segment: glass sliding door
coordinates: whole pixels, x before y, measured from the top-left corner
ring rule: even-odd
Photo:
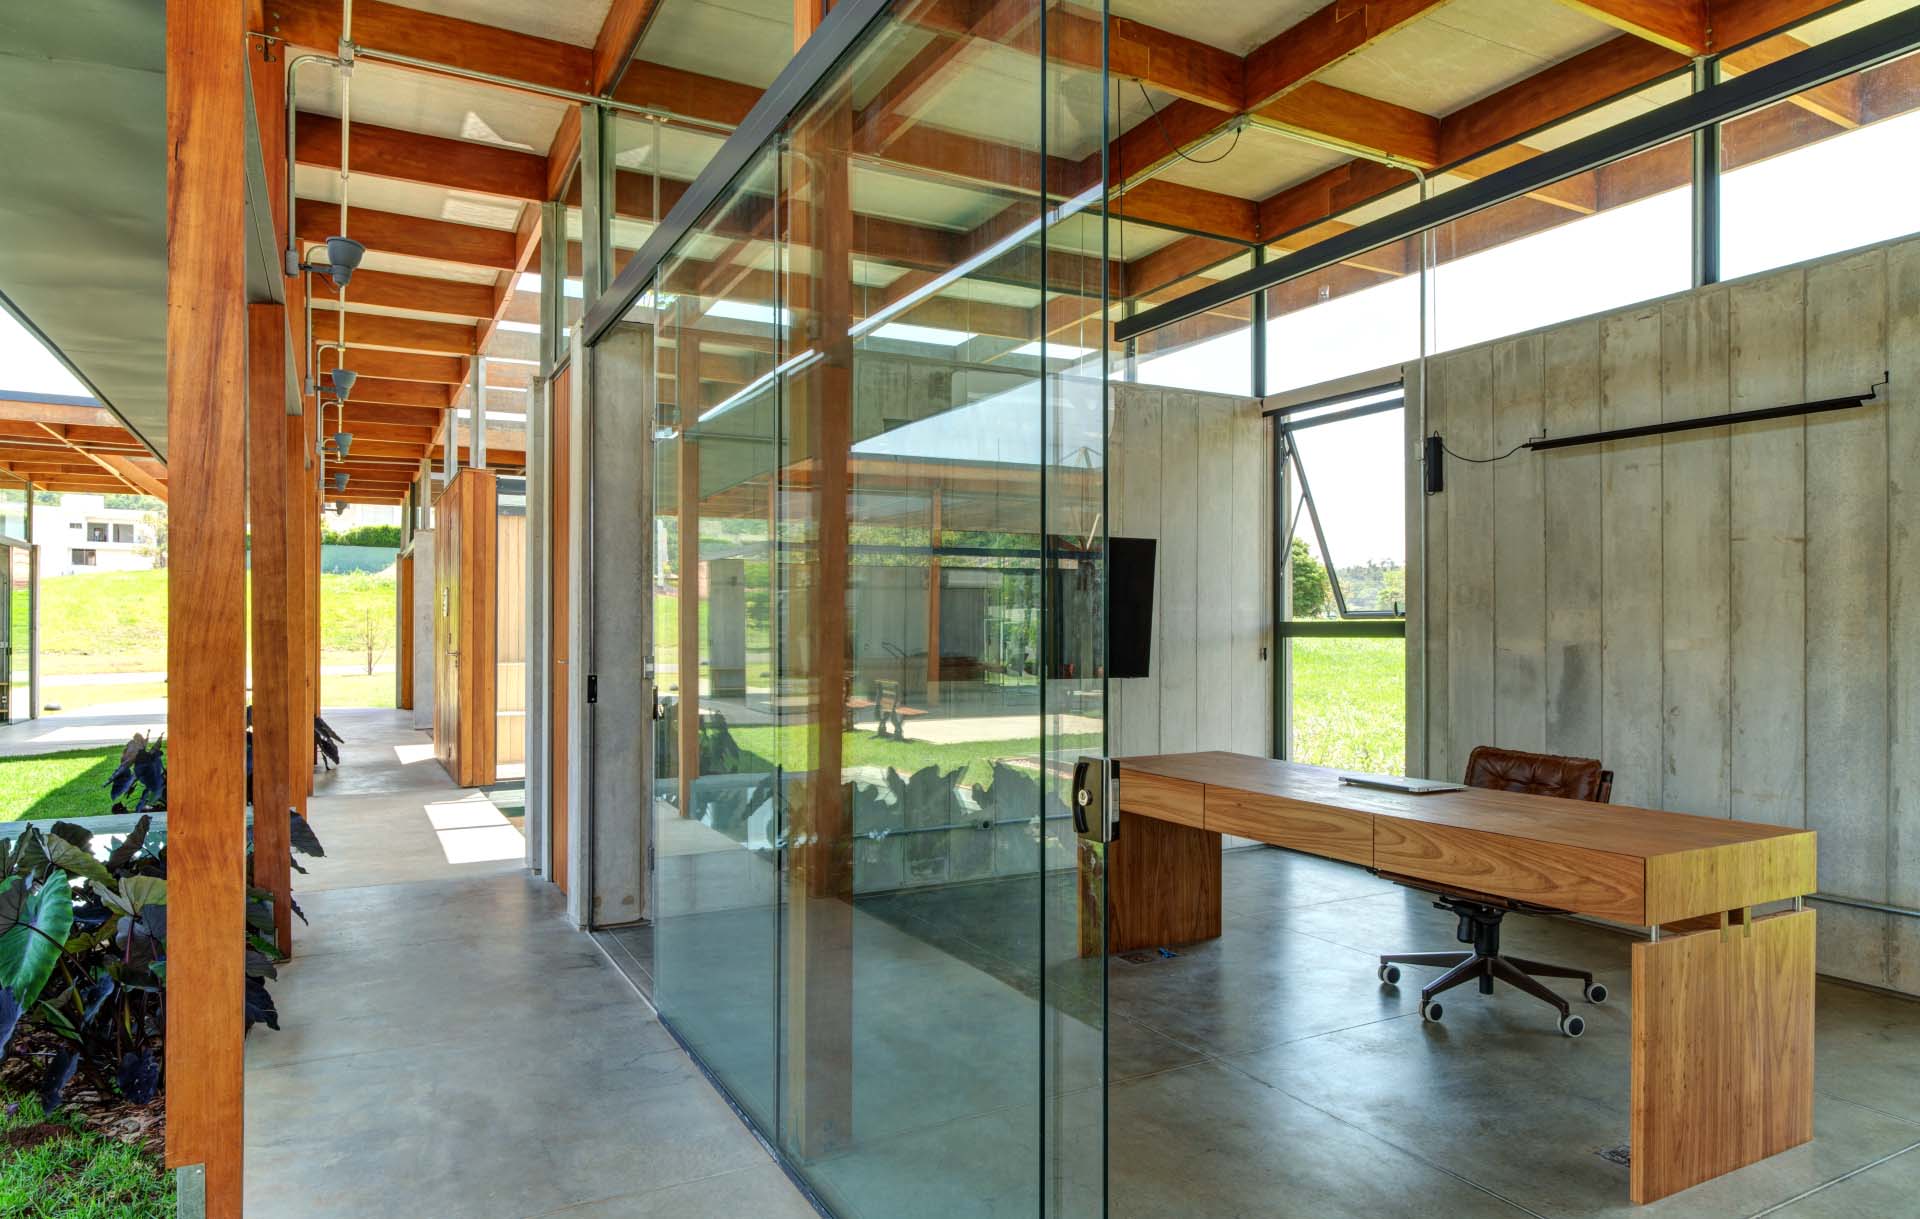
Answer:
[[[779,254],[774,224],[780,156],[769,148],[746,170],[717,208],[661,267],[651,304],[656,318],[656,379],[654,636],[657,680],[655,836],[656,865],[655,998],[661,1011],[758,1126],[771,1131],[777,1121],[780,892],[784,825],[784,715],[794,692],[778,680],[772,631],[775,500],[774,464],[781,391],[774,370],[786,341],[773,266]]]
[[[657,324],[653,604],[656,717],[654,994],[661,1013],[822,1202],[843,1215],[1100,1215],[1104,1213],[1105,905],[1100,849],[1077,838],[1068,793],[1076,761],[1104,752],[1105,332],[1104,95],[1098,54],[1069,69],[1047,60],[1039,3],[1013,25],[954,29],[910,8],[880,17],[664,261],[636,311]]]

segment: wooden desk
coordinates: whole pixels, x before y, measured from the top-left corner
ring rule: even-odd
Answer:
[[[1810,909],[1753,918],[1750,907],[1815,891],[1814,831],[1479,789],[1421,796],[1342,785],[1334,770],[1216,751],[1119,760],[1120,833],[1104,855],[1110,953],[1219,936],[1221,832],[1367,867],[1398,878],[1664,930],[1659,940],[1632,945],[1631,1199],[1647,1203],[1807,1141],[1812,1137],[1814,918]],[[1101,936],[1091,901],[1082,901],[1082,949],[1097,952]]]

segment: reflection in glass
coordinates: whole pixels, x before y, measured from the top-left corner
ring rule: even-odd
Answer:
[[[954,61],[896,98],[885,91],[938,33],[886,17],[679,245],[630,319],[656,324],[654,663],[663,697],[657,743],[655,995],[662,1014],[819,1193],[842,1214],[968,1213],[984,1198],[1015,1214],[1093,1214],[1099,1200],[1102,954],[1082,956],[1076,846],[1063,786],[1074,759],[1103,741],[1099,631],[1066,640],[1046,629],[1063,596],[1099,604],[1106,408],[1097,349],[1105,323],[1105,235],[1097,181],[1046,181],[1044,166],[1094,162],[1104,139],[1098,72],[1046,73],[1033,48],[966,36]],[[627,140],[636,171],[675,173],[665,132],[658,148]],[[1001,149],[991,173],[956,159],[985,138]]]

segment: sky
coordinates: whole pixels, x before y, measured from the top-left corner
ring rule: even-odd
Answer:
[[[0,308],[0,395],[7,391],[92,397],[90,391],[26,328],[6,308]]]

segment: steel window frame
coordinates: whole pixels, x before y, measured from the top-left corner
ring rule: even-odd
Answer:
[[[1261,264],[1121,320],[1113,330],[1119,342],[1210,311],[1395,241],[1410,239],[1439,226],[1645,150],[1699,132],[1836,79],[1920,49],[1920,8],[1895,14],[1729,80],[1713,81],[1711,71],[1701,73],[1696,91],[1663,106],[1302,249]],[[1705,190],[1695,181],[1696,197],[1709,212],[1717,212],[1719,166],[1714,163]],[[1717,248],[1698,261],[1696,276],[1716,277]],[[1696,243],[1718,232],[1717,213],[1696,224]],[[1696,153],[1696,164],[1705,161],[1708,149],[1717,152],[1717,140],[1707,139]]]
[[[589,348],[642,296],[663,262],[757,156],[781,131],[861,39],[871,24],[892,10],[894,0],[840,0],[777,76],[711,160],[617,276],[590,300],[579,326]]]

